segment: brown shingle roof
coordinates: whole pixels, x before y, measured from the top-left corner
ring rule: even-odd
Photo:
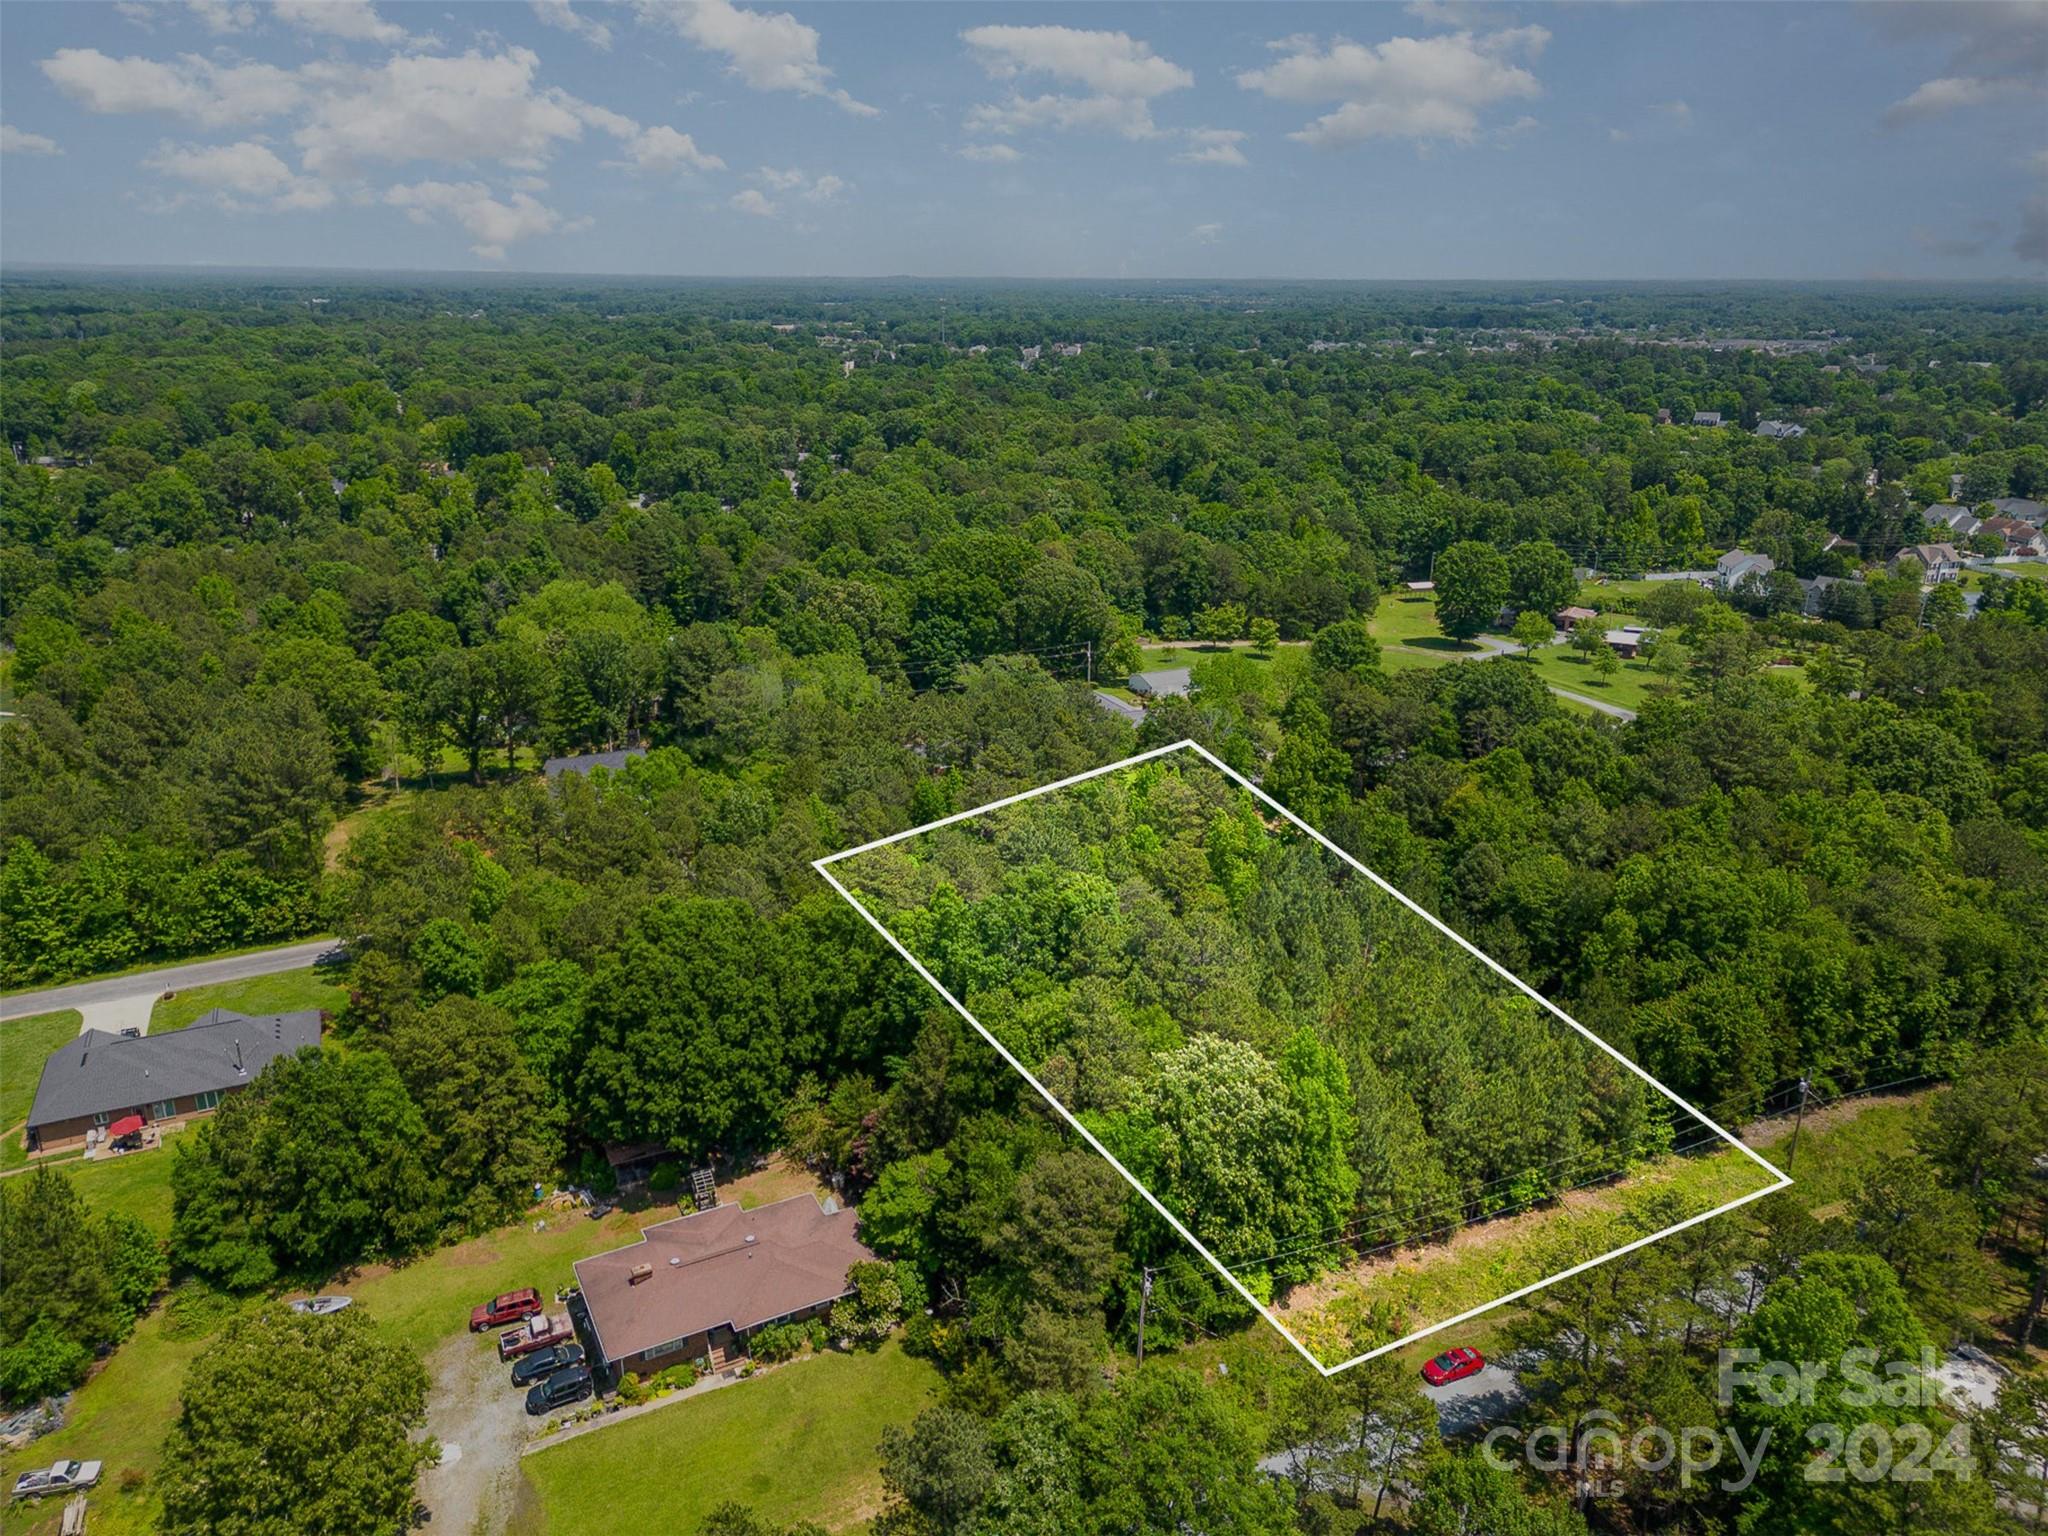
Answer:
[[[848,1294],[848,1268],[875,1256],[856,1239],[856,1213],[848,1208],[826,1212],[812,1196],[801,1195],[750,1210],[730,1204],[651,1226],[635,1244],[580,1261],[573,1267],[606,1360],[617,1361],[723,1324],[744,1331]],[[630,1283],[634,1268],[651,1265],[652,1275],[637,1285]]]

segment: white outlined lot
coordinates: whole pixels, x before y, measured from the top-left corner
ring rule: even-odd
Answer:
[[[1103,1157],[1192,1249],[1196,1252],[1312,1366],[1327,1376],[1422,1339],[1735,1209],[1792,1184],[1789,1177],[1541,995],[1198,743],[1184,741],[1145,752],[816,860],[813,867],[1097,1154]],[[1146,762],[1183,752],[1194,754],[1367,880],[1601,1051],[1770,1176],[1771,1183],[1595,1257],[1334,1364],[1327,1365],[1170,1210],[955,996],[885,923],[847,888],[831,869],[833,864]]]

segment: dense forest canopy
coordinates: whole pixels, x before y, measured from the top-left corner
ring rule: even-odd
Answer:
[[[322,1049],[285,1064],[181,1140],[169,1258],[177,1273],[241,1295],[422,1251],[521,1214],[536,1179],[604,1179],[607,1143],[660,1141],[690,1160],[784,1148],[838,1179],[884,1258],[860,1328],[909,1312],[908,1339],[946,1372],[945,1397],[884,1457],[895,1532],[1025,1533],[1035,1489],[1076,1528],[1181,1531],[1196,1499],[1229,1531],[1342,1530],[1250,1469],[1259,1447],[1399,1417],[1407,1383],[1372,1375],[1348,1398],[1245,1349],[1227,1386],[1191,1371],[1100,1378],[1144,1323],[1155,1352],[1236,1333],[1249,1314],[816,877],[819,857],[1187,737],[1203,744],[1690,1101],[1731,1123],[1812,1093],[1958,1080],[1904,1144],[1822,1216],[1776,1201],[1550,1295],[1523,1322],[1540,1401],[1761,1422],[1764,1404],[1710,1404],[1718,1344],[2027,1338],[2048,1292],[2039,1084],[2048,1006],[2048,582],[1972,571],[1971,597],[1889,557],[1928,536],[1920,507],[2048,491],[2048,307],[2038,291],[1861,286],[704,284],[15,273],[0,299],[0,622],[0,980],[13,987],[320,931],[348,937],[351,996]],[[1194,999],[1156,958],[1117,972],[1157,986],[1157,1012],[1088,1011],[1087,977],[993,1000],[998,1016],[1068,1043],[1088,1028],[1190,1071],[1136,1101],[1163,1117],[1218,1051],[1346,1154],[1297,1171],[1295,1210],[1229,1212],[1247,1240],[1405,1188],[1457,1203],[1572,1146],[1571,1095],[1481,1109],[1467,1061],[1399,1067],[1337,1052],[1257,955]],[[1805,618],[1798,585],[1712,596],[1683,581],[1641,599],[1659,646],[1640,707],[1592,718],[1551,692],[1532,656],[1456,661],[1376,634],[1433,573],[1444,640],[1534,616],[1640,571],[1694,569],[1739,544],[1796,578],[1857,575],[1858,604]],[[1607,1529],[1911,1529],[1914,1492],[1813,1489],[1787,1448],[1752,1504],[1651,1476],[1594,1510]],[[63,1281],[135,1245],[126,1228],[79,1215],[76,1262],[0,1314],[7,1381],[65,1382],[130,1325],[134,1297]],[[1412,1528],[1579,1532],[1583,1516],[1421,1438]],[[1284,847],[1247,897],[1203,822],[1159,839],[1198,908],[1299,897]],[[1136,727],[1090,690],[1189,637],[1254,644],[1197,658],[1192,697],[1154,701]],[[1499,1133],[1474,1166],[1374,1166],[1425,1103]],[[1950,1536],[1996,1527],[1983,1484],[1941,1493]],[[542,757],[632,746],[624,767],[543,776]],[[1036,924],[1071,894],[1064,867],[1005,910]],[[1100,1474],[1124,1447],[1159,1474],[1142,1489]],[[1132,859],[1135,830],[1109,821],[1085,851]],[[1988,1322],[1994,1274],[2022,1275],[2019,1300]]]

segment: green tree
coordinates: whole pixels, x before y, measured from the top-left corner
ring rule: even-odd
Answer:
[[[1438,625],[1445,634],[1465,639],[1493,626],[1510,593],[1510,574],[1506,558],[1494,546],[1471,539],[1452,544],[1437,557],[1433,570]]]
[[[1257,654],[1263,656],[1271,655],[1278,643],[1280,636],[1279,626],[1274,620],[1264,617],[1255,617],[1250,620],[1249,629],[1252,650]]]
[[[1518,613],[1511,635],[1522,648],[1528,660],[1535,661],[1538,652],[1550,646],[1555,638],[1555,628],[1549,619],[1538,609],[1526,608]]]
[[[1516,546],[1507,556],[1509,583],[1508,599],[1516,608],[1546,617],[1573,603],[1578,592],[1578,580],[1568,555],[1547,539],[1535,539]]]
[[[404,1346],[381,1341],[361,1311],[310,1318],[273,1305],[235,1321],[191,1364],[180,1393],[179,1411],[165,1439],[162,1468],[156,1480],[163,1506],[160,1530],[167,1536],[385,1536],[412,1526],[417,1475],[437,1460],[441,1449],[431,1437],[413,1437],[424,1424],[428,1376]]]

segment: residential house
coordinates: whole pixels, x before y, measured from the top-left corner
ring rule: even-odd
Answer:
[[[1718,428],[1724,425],[1723,418],[1721,412],[1709,411],[1695,411],[1691,419],[1691,425]]]
[[[1952,542],[1918,544],[1904,547],[1892,559],[1889,568],[1896,575],[1902,561],[1909,557],[1917,559],[1923,567],[1923,582],[1931,584],[1959,579],[1962,567],[1962,559]]]
[[[648,1227],[636,1243],[576,1262],[578,1308],[594,1352],[608,1373],[636,1372],[643,1377],[678,1362],[705,1360],[716,1370],[747,1353],[747,1339],[761,1327],[819,1316],[852,1291],[848,1271],[875,1256],[858,1240],[856,1212],[806,1194],[751,1209],[725,1204]]]
[[[1990,499],[1989,504],[1998,515],[2014,518],[2031,523],[2038,527],[2048,526],[2048,504],[2036,499],[2012,497],[1999,497]]]
[[[160,1128],[215,1111],[224,1096],[249,1085],[273,1059],[319,1044],[323,1016],[316,1010],[253,1017],[217,1008],[182,1030],[132,1037],[89,1028],[51,1054],[45,1063],[26,1125],[29,1150],[44,1153],[74,1148],[102,1138],[111,1125],[131,1117]]]
[[[1844,579],[1831,576],[1822,576],[1810,579],[1797,578],[1803,595],[1802,614],[1807,617],[1816,618],[1824,617],[1828,612],[1832,599],[1833,589],[1841,585]]]
[[[1969,508],[1952,504],[1931,504],[1920,509],[1923,519],[1929,527],[1945,529],[1956,537],[1967,539],[1981,530],[1983,524]]]
[[[1622,628],[1605,630],[1603,637],[1607,645],[1623,659],[1632,659],[1637,656],[1648,634],[1641,626],[1627,626]]]
[[[1746,580],[1759,579],[1775,569],[1775,562],[1768,556],[1736,548],[1718,558],[1715,564],[1714,584],[1720,591],[1727,592],[1732,591]]]
[[[1799,438],[1807,435],[1807,429],[1804,425],[1775,419],[1767,419],[1759,422],[1754,431],[1754,435],[1779,440]]]
[[[587,774],[592,770],[600,767],[616,771],[623,770],[630,761],[646,756],[646,749],[637,747],[604,752],[580,754],[546,759],[543,768],[545,777],[552,782],[566,773]]]
[[[2010,516],[1996,515],[1982,520],[1981,530],[1997,534],[2004,542],[2006,555],[2038,555],[2048,551],[2041,528],[2034,523]]]
[[[1128,684],[1131,691],[1147,698],[1184,697],[1192,693],[1191,667],[1178,667],[1135,673],[1130,676]]]
[[[1838,534],[1830,533],[1822,548],[1822,554],[1837,553],[1847,558],[1854,559],[1859,553],[1859,547],[1856,542]]]
[[[1557,629],[1567,631],[1571,630],[1580,622],[1596,619],[1598,615],[1595,610],[1579,606],[1570,606],[1560,610],[1552,616],[1552,622]]]

